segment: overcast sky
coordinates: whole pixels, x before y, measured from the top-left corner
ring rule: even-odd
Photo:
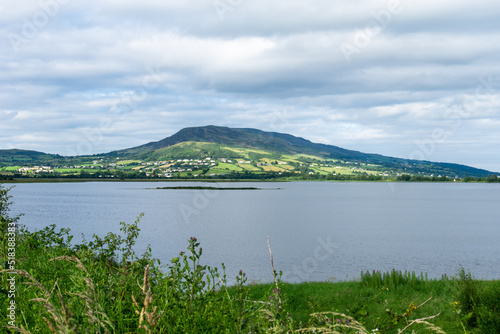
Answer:
[[[135,146],[165,138],[185,127],[208,125],[257,128],[267,131],[284,132],[314,141],[365,152],[406,158],[460,163],[500,172],[500,8],[498,1],[428,0],[341,1],[331,0],[90,0],[25,0],[10,4],[7,0],[0,3],[0,149],[21,148],[68,155],[101,153]]]

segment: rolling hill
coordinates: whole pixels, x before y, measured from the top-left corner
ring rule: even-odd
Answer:
[[[275,157],[282,155],[295,155],[300,154],[316,156],[325,159],[351,161],[361,163],[379,165],[389,169],[393,169],[412,174],[430,174],[465,177],[484,177],[494,174],[489,171],[459,164],[402,159],[375,154],[364,153],[324,144],[314,143],[306,139],[288,134],[273,132],[267,132],[256,129],[246,128],[231,128],[210,125],[206,126],[185,128],[167,138],[128,149],[111,152],[110,156],[122,156],[146,160],[159,160],[169,158],[192,158],[206,156],[212,156],[242,158],[248,158],[248,151],[246,155],[238,154],[237,148],[264,152]]]
[[[7,150],[0,150],[0,164],[11,165],[19,164],[20,165],[25,164],[38,163],[42,163],[57,160],[63,157],[62,156],[50,154],[48,154],[41,152],[29,150],[15,149],[9,149]]]
[[[78,173],[83,168],[113,171],[144,171],[144,175],[148,174],[146,167],[160,161],[164,167],[162,173],[167,173],[168,167],[180,160],[214,159],[209,167],[200,167],[204,175],[210,169],[215,169],[212,173],[245,172],[257,173],[278,172],[330,175],[340,172],[344,169],[345,173],[359,173],[392,176],[406,174],[430,176],[467,177],[487,177],[495,173],[485,170],[458,164],[403,159],[345,149],[337,146],[315,143],[306,139],[283,133],[269,132],[248,128],[233,128],[210,125],[206,126],[185,128],[167,138],[131,148],[90,156],[66,157],[39,152],[15,149],[9,150],[0,150],[0,168],[10,166],[32,166],[42,164],[54,167],[54,173],[65,173],[69,169],[64,166],[74,166],[70,170]],[[187,162],[186,166],[177,166],[177,170],[191,169],[193,174],[197,173]],[[238,160],[245,160],[245,164],[239,164]],[[226,160],[232,160],[232,164],[227,165]],[[128,160],[128,163],[116,163]],[[148,173],[153,174],[154,168]]]
[[[156,142],[152,142],[126,150],[116,151],[121,154],[140,153],[146,153],[184,142],[208,142],[225,145],[233,147],[239,147],[253,149],[260,149],[277,152],[283,154],[319,154],[322,156],[329,156],[333,158],[351,158],[356,157],[361,158],[371,156],[360,152],[347,150],[335,146],[313,143],[305,139],[287,134],[272,132],[267,132],[255,129],[243,128],[242,129],[214,126],[205,126],[201,127],[192,127],[183,129],[171,136]]]

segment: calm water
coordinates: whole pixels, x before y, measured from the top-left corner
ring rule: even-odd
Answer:
[[[25,213],[20,222],[33,229],[51,224],[71,228],[73,234],[79,236],[83,233],[89,239],[94,233],[103,236],[110,231],[119,232],[119,221],[133,222],[142,211],[145,215],[140,224],[141,232],[137,246],[138,253],[142,253],[149,243],[152,247],[154,256],[166,263],[187,246],[187,239],[193,235],[201,241],[204,263],[214,266],[226,263],[228,277],[234,277],[241,268],[253,280],[270,281],[272,277],[270,260],[266,239],[269,234],[274,260],[275,269],[283,271],[285,280],[293,282],[357,279],[361,271],[374,270],[388,271],[392,269],[427,272],[430,277],[439,277],[443,274],[454,275],[461,264],[470,270],[476,278],[500,279],[500,184],[380,183],[301,182],[283,183],[230,183],[209,185],[228,187],[260,187],[266,190],[165,190],[147,189],[162,186],[187,185],[183,183],[90,182],[86,183],[55,183],[17,184],[11,193],[14,197],[13,211]]]

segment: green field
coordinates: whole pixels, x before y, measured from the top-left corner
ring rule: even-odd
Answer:
[[[244,170],[252,172],[255,171],[261,171],[261,169],[253,165],[249,164],[237,164],[237,166],[238,166]]]
[[[244,170],[243,168],[238,165],[233,164],[229,163],[225,163],[219,162],[217,166],[217,169],[220,169],[229,171],[240,172]]]
[[[264,166],[259,166],[261,167],[263,171],[268,172],[284,172],[288,170],[284,168],[282,168],[278,165],[262,165]]]
[[[290,162],[299,162],[299,159],[298,161],[297,156],[289,155],[283,154],[285,155],[282,155],[280,160]]]
[[[17,172],[21,167],[22,169],[22,166],[8,166],[6,167],[1,167],[0,170],[1,171],[13,172]]]
[[[321,161],[324,160],[322,157],[312,155],[304,154],[298,154],[293,156],[293,157],[298,158],[304,158],[310,160],[310,159],[315,160]]]
[[[62,174],[66,174],[79,173],[83,170],[87,172],[89,172],[93,170],[91,169],[73,168],[55,168],[54,171]]]
[[[138,164],[142,162],[139,160],[116,160],[116,163],[119,164],[123,165]]]
[[[245,158],[246,159],[250,159],[252,154],[267,155],[273,154],[271,152],[263,150],[253,149],[239,148],[227,147],[223,147],[228,150],[236,153],[240,156]]]
[[[354,175],[353,170],[349,167],[342,167],[339,166],[335,167],[322,167],[314,168],[320,170],[328,174],[333,174],[333,173],[345,175]]]
[[[208,175],[213,174],[218,175],[222,174],[226,174],[230,173],[230,171],[226,169],[215,168],[211,168],[206,174]]]

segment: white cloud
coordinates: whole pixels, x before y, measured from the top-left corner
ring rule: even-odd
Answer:
[[[88,134],[99,136],[100,140],[85,148],[93,153],[128,147],[163,138],[186,126],[213,124],[286,132],[312,140],[354,149],[405,157],[415,149],[415,142],[427,137],[437,128],[451,133],[430,158],[494,166],[500,171],[500,158],[490,152],[496,151],[500,81],[499,44],[494,42],[500,38],[499,7],[495,1],[472,2],[468,0],[419,1],[400,0],[400,9],[387,15],[391,1],[348,1],[262,0],[233,2],[233,7],[221,16],[211,1],[144,1],[120,0],[79,2],[55,0],[32,0],[7,7],[0,5],[0,87],[1,147],[20,147],[64,154],[72,148],[86,144]],[[342,43],[354,44],[367,25],[385,21],[376,34],[347,61],[340,49]],[[12,33],[22,38],[22,44],[12,49]],[[460,145],[480,139],[485,146]],[[111,123],[104,132],[99,130],[103,122]],[[44,13],[48,16],[47,22],[38,21]],[[118,113],[113,107],[123,105]],[[135,102],[124,107],[126,100]]]

